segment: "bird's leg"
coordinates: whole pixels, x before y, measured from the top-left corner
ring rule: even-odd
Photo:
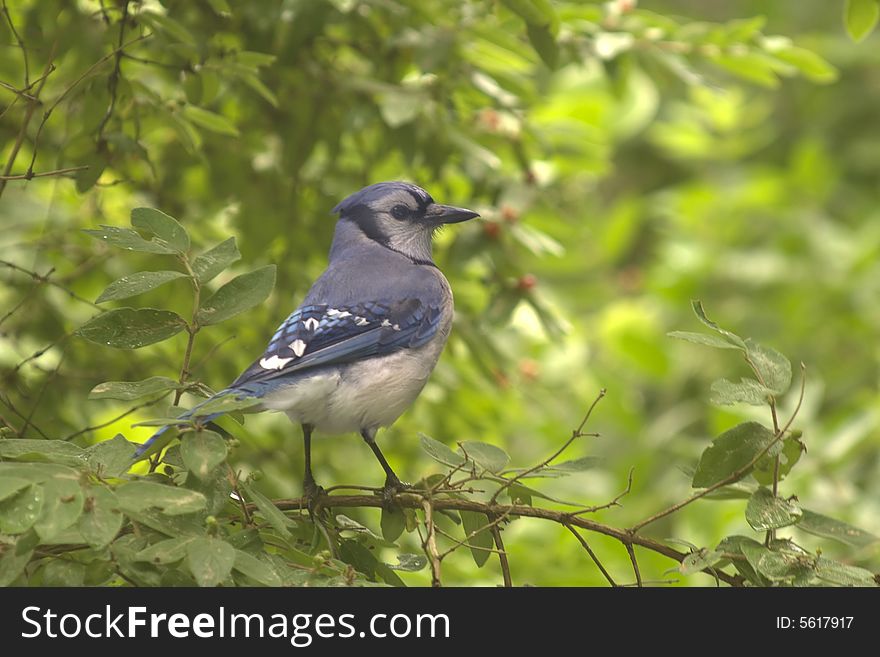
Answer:
[[[305,469],[304,474],[304,492],[310,516],[314,519],[314,514],[316,510],[318,501],[325,492],[323,488],[316,483],[311,468],[311,436],[313,429],[312,425],[304,424],[302,426],[304,441]]]
[[[386,480],[382,491],[382,495],[385,501],[387,507],[390,504],[392,497],[396,494],[410,488],[411,485],[400,480],[386,460],[375,440],[375,430],[362,429],[361,435],[376,457],[386,474]]]

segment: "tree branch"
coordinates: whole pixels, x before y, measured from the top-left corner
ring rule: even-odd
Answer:
[[[429,505],[432,513],[439,510],[468,511],[485,514],[490,517],[511,516],[535,518],[554,522],[563,526],[575,526],[582,529],[614,538],[626,546],[636,545],[665,556],[680,563],[687,555],[658,541],[633,533],[628,530],[606,525],[583,517],[573,517],[566,512],[524,505],[511,505],[491,504],[464,499],[452,498],[432,498]],[[321,505],[326,508],[351,508],[355,507],[382,508],[383,498],[377,495],[324,495],[321,499]],[[425,509],[426,498],[415,492],[405,492],[394,496],[394,503],[402,508]],[[718,569],[703,569],[710,576],[717,577],[731,586],[742,586],[744,580],[739,576],[730,574]],[[307,510],[308,506],[305,498],[275,500],[276,506],[282,510]]]

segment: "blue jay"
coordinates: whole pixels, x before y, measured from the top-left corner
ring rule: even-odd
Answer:
[[[366,187],[344,199],[332,211],[339,214],[326,271],[316,280],[300,306],[283,322],[272,337],[265,352],[228,387],[213,397],[232,395],[240,399],[253,398],[262,410],[283,411],[303,429],[305,457],[304,491],[311,501],[322,492],[311,472],[311,438],[314,430],[334,434],[358,431],[380,463],[387,477],[383,491],[386,498],[406,487],[391,468],[374,439],[379,428],[389,426],[413,403],[428,379],[449,336],[453,313],[453,298],[449,284],[432,259],[432,236],[442,225],[468,220],[480,216],[471,210],[439,204],[421,187],[401,182],[380,182]],[[207,423],[219,414],[199,416],[198,409],[204,402],[179,418]],[[135,457],[142,456],[164,428],[139,448]]]

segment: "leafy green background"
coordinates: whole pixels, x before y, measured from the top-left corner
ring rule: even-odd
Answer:
[[[484,218],[441,233],[435,251],[456,292],[457,320],[447,350],[417,404],[378,439],[394,468],[409,481],[443,470],[421,450],[419,432],[443,442],[480,441],[503,447],[517,468],[538,463],[566,441],[601,387],[608,391],[586,428],[602,436],[579,438],[566,457],[601,456],[598,467],[540,484],[550,496],[599,505],[621,492],[633,467],[632,490],[619,507],[597,512],[596,519],[626,527],[691,494],[691,476],[709,440],[745,420],[767,422],[766,408],[710,405],[712,380],[749,375],[734,355],[667,338],[667,331],[700,329],[689,300],[702,299],[712,319],[806,364],[807,382],[797,427],[808,450],[779,488],[813,510],[880,534],[878,423],[880,254],[880,76],[876,0],[706,3],[683,0],[582,2],[289,0],[263,3],[206,2],[68,2],[4,2],[16,31],[0,20],[0,165],[5,176],[85,167],[66,174],[0,183],[0,421],[8,438],[64,438],[86,450],[119,434],[139,443],[154,430],[130,424],[167,415],[177,392],[152,405],[88,394],[102,382],[179,377],[188,331],[167,313],[159,318],[172,338],[132,351],[99,346],[73,334],[102,308],[158,308],[191,321],[194,301],[188,277],[168,274],[133,282],[135,272],[186,271],[173,253],[188,246],[173,235],[147,253],[123,253],[82,230],[127,229],[133,208],[155,207],[179,220],[191,237],[194,255],[225,242],[214,255],[231,269],[205,261],[194,271],[203,282],[202,301],[235,277],[275,264],[275,287],[266,301],[198,333],[192,356],[191,378],[218,390],[248,365],[325,265],[336,201],[368,182],[403,178],[424,186],[440,201],[474,207]],[[281,416],[264,413],[235,428],[229,463],[244,475],[262,473],[250,486],[270,499],[300,495],[302,463],[300,432]],[[520,518],[503,531],[515,582],[550,586],[606,583],[565,528]],[[727,535],[749,562],[760,563],[766,509],[736,499],[695,503],[645,529],[646,534],[713,548]],[[160,560],[191,560],[194,580],[209,585],[232,565],[255,581],[279,583],[245,551],[209,536],[162,547]],[[323,484],[381,485],[381,473],[360,438],[317,440],[315,473]],[[848,546],[800,532],[781,528],[808,549],[877,571],[877,541]],[[444,584],[495,585],[501,576],[496,558],[479,570],[464,549],[443,561]],[[100,568],[47,559],[32,575],[35,583],[102,582]],[[596,536],[590,544],[617,580],[631,579],[628,556],[617,542]],[[100,504],[76,521],[101,544],[116,519],[94,519]],[[640,552],[641,569],[657,580],[672,562],[658,555]],[[377,510],[349,510],[352,519],[379,531]],[[143,548],[126,535],[117,541],[116,559]],[[427,584],[431,575],[425,569],[399,574],[408,584]],[[126,238],[150,241],[149,223],[136,224]],[[784,415],[796,407],[795,385],[778,402]],[[678,575],[679,585],[709,585],[711,577]],[[419,553],[418,538],[404,532],[401,552]],[[348,542],[347,563],[357,563],[362,543]],[[718,559],[695,551],[695,570]],[[17,491],[41,495],[33,484],[11,481]],[[183,407],[198,402],[197,387],[182,395]],[[126,513],[156,514],[136,507],[131,489]],[[57,456],[88,463],[89,451]],[[42,539],[65,529],[35,526]]]

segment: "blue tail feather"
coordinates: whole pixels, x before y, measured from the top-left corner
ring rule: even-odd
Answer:
[[[225,414],[225,412],[217,412],[202,416],[198,414],[198,410],[209,402],[238,391],[230,389],[225,389],[209,398],[204,400],[178,418],[183,421],[189,420],[195,417],[201,422],[206,423],[211,421]],[[162,427],[158,430],[146,441],[137,448],[134,455],[134,460],[140,459],[143,454],[147,452],[157,439],[169,429],[179,425],[171,424]]]

